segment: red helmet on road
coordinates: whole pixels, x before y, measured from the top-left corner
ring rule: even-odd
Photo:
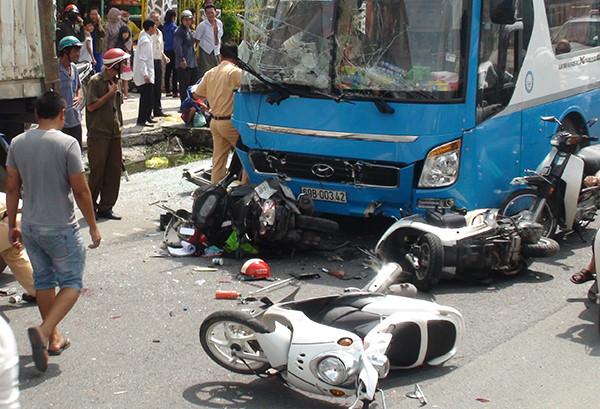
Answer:
[[[254,258],[246,261],[243,265],[241,269],[241,274],[251,279],[263,279],[271,277],[271,271],[269,265],[263,260],[258,258]]]
[[[110,69],[115,65],[130,58],[130,55],[123,50],[119,48],[112,48],[108,50],[103,54],[103,62],[104,66]]]

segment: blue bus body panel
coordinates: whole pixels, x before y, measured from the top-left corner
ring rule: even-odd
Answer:
[[[459,138],[466,124],[463,115],[465,108],[464,104],[438,104],[434,105],[399,103],[389,103],[397,111],[393,114],[383,114],[378,111],[373,102],[364,101],[342,102],[320,99],[290,98],[277,105],[266,104],[266,95],[240,93],[236,95],[234,121],[234,125],[241,134],[242,142],[251,149],[265,149],[289,152],[395,163],[410,163],[423,159],[431,148],[445,142]],[[255,124],[277,126],[318,131],[329,131],[381,135],[417,136],[416,142],[387,142],[346,139],[256,131],[248,127],[248,124]],[[414,112],[419,112],[418,119]]]

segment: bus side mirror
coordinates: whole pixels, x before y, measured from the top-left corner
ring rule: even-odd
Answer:
[[[514,0],[490,0],[490,18],[492,23],[502,25],[508,25],[512,24],[516,22],[515,13],[516,15]]]

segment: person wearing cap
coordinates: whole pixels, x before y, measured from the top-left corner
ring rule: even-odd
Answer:
[[[113,212],[113,208],[118,198],[122,166],[121,132],[123,123],[121,107],[122,103],[122,94],[118,86],[120,74],[130,55],[120,48],[111,48],[104,53],[103,58],[104,70],[91,78],[87,88],[86,101],[86,122],[88,134],[87,142],[89,166],[89,184],[97,218],[119,220],[122,218]]]
[[[233,99],[235,90],[239,89],[241,81],[242,70],[234,64],[237,59],[237,45],[233,43],[226,43],[221,48],[221,63],[207,72],[193,94],[193,99],[208,99],[212,117],[210,127],[213,143],[211,183],[217,183],[223,179],[226,173],[226,167],[229,154],[235,147],[239,138],[239,134],[232,124],[231,119],[233,111]],[[243,174],[241,183],[246,183],[247,175]]]
[[[81,43],[84,39],[84,34],[82,29],[80,25],[80,15],[79,10],[76,5],[72,4],[68,4],[65,8],[63,12],[63,20],[58,23],[56,31],[56,41],[57,51],[61,40],[67,36],[75,36]]]
[[[71,36],[67,36],[62,38],[59,44],[59,70],[60,92],[66,103],[64,127],[62,131],[76,139],[82,151],[81,106],[79,106],[82,101],[82,90],[77,68],[75,64],[79,59],[82,45],[78,38]]]
[[[221,39],[223,35],[223,23],[216,16],[216,8],[211,2],[204,7],[205,13],[207,18],[200,23],[196,29],[195,34],[195,38],[198,43],[200,48],[199,71],[200,78],[209,70],[213,68],[219,63],[219,59]]]
[[[195,41],[191,27],[193,16],[190,10],[184,10],[181,14],[181,23],[174,33],[173,43],[175,54],[175,64],[177,68],[177,76],[179,83],[179,96],[182,103],[187,97],[187,91],[188,87],[197,81],[197,64],[194,49]]]

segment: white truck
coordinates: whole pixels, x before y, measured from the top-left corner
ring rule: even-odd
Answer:
[[[9,139],[24,131],[25,124],[34,122],[33,111],[33,100],[50,88],[58,89],[58,62],[55,51],[56,3],[50,0],[0,0],[0,132]],[[5,150],[0,149],[1,161],[3,166],[5,159]]]

